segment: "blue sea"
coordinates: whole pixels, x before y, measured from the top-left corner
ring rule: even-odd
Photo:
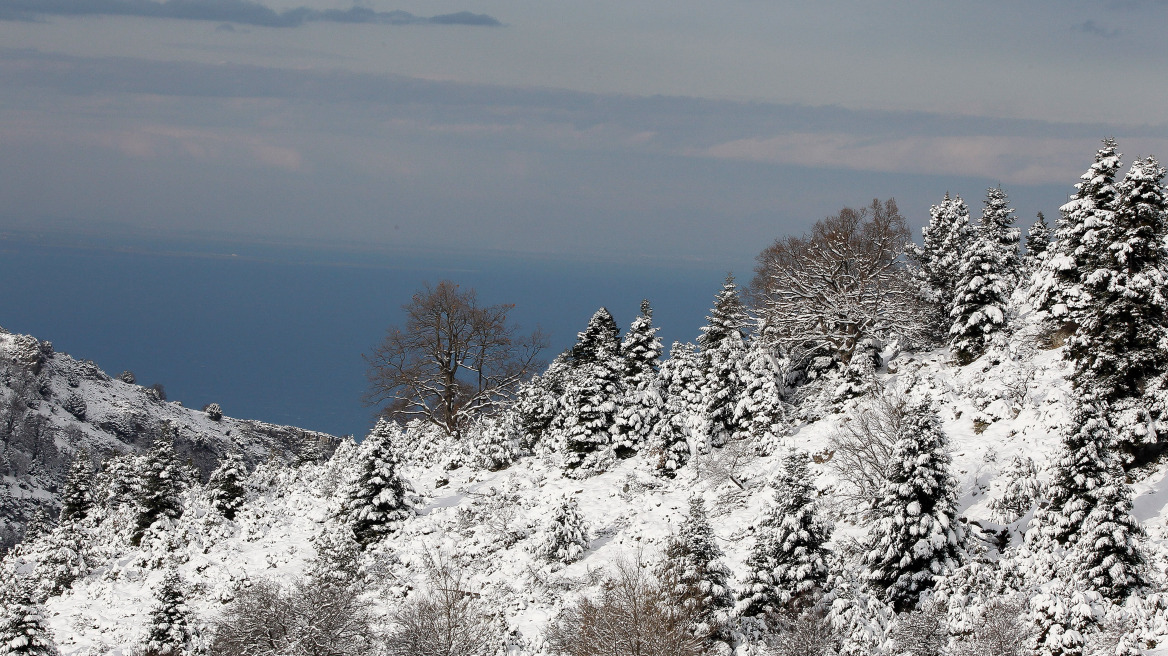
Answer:
[[[380,339],[388,326],[402,321],[401,307],[424,282],[448,279],[476,289],[482,302],[516,304],[511,316],[525,329],[541,328],[551,339],[547,360],[571,344],[597,307],[607,306],[624,330],[638,312],[641,298],[649,298],[665,344],[695,339],[727,271],[733,269],[743,283],[749,280],[750,259],[735,263],[668,261],[624,263],[496,254],[419,253],[336,246],[280,245],[187,238],[50,237],[0,232],[0,327],[53,341],[56,350],[94,361],[110,375],[131,369],[141,384],[163,383],[169,398],[192,408],[217,401],[229,415],[343,434],[363,435],[373,422],[374,410],[361,404],[367,366],[362,358]]]

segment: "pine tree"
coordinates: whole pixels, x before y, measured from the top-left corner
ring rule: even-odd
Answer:
[[[141,656],[172,656],[185,654],[192,635],[187,616],[188,612],[182,588],[182,583],[177,572],[171,568],[165,575],[156,593],[156,604],[151,612]]]
[[[408,485],[397,473],[397,459],[388,436],[374,430],[362,443],[359,454],[358,473],[350,485],[345,505],[345,511],[355,539],[362,546],[367,547],[397,530],[402,522],[412,516],[412,509],[406,497]]]
[[[1080,311],[1092,304],[1090,297],[1082,284],[1097,268],[1108,246],[1102,242],[1102,236],[1113,222],[1118,198],[1116,176],[1121,164],[1116,142],[1107,138],[1096,155],[1094,164],[1081,177],[1069,202],[1062,206],[1048,254],[1034,280],[1032,295],[1038,309],[1048,311],[1053,318],[1064,324],[1077,325]]]
[[[1153,157],[1136,161],[1118,187],[1118,200],[1108,222],[1098,229],[1097,245],[1101,251],[1092,258],[1093,270],[1080,282],[1091,302],[1080,307],[1075,314],[1077,330],[1068,343],[1067,356],[1075,362],[1075,385],[1089,389],[1102,400],[1113,402],[1119,399],[1139,397],[1148,380],[1164,372],[1168,361],[1164,345],[1168,343],[1168,277],[1168,251],[1164,245],[1168,234],[1168,199],[1163,184],[1165,171]]]
[[[1113,600],[1123,600],[1134,590],[1145,585],[1144,569],[1145,561],[1140,546],[1144,532],[1132,514],[1131,492],[1124,481],[1124,473],[1117,460],[1111,457],[1102,485],[1090,491],[1093,498],[1093,507],[1084,519],[1072,552],[1075,573],[1091,588]]]
[[[1001,473],[1000,478],[1005,481],[1006,487],[999,498],[990,503],[995,520],[1007,524],[1018,520],[1032,510],[1043,490],[1038,478],[1038,469],[1032,458],[1015,455],[1007,466]]]
[[[628,457],[640,450],[649,437],[655,423],[661,418],[664,401],[660,393],[659,362],[662,350],[662,343],[657,335],[658,329],[652,325],[652,310],[647,300],[641,303],[641,314],[634,320],[621,345],[621,352],[624,362],[623,394],[615,421],[614,452],[619,457]]]
[[[1012,287],[1018,276],[1016,245],[1017,233],[1011,226],[1013,219],[1013,210],[1008,207],[1008,200],[1000,188],[990,188],[987,193],[983,215],[960,265],[950,317],[952,321],[949,331],[951,348],[961,365],[968,364],[983,354],[991,344],[995,336],[1007,329],[1007,307]]]
[[[733,599],[729,584],[730,573],[723,561],[724,554],[716,543],[714,534],[708,520],[703,500],[695,495],[690,500],[688,513],[675,534],[667,542],[659,569],[659,578],[665,587],[671,603],[683,608],[694,617],[695,633],[699,635],[713,635],[718,632],[724,616],[733,606]]]
[[[57,656],[59,653],[39,608],[32,601],[27,594],[19,594],[15,598],[5,600],[4,607],[0,609],[0,656]]]
[[[884,484],[875,507],[879,517],[869,533],[863,558],[863,578],[899,613],[914,607],[921,593],[931,588],[936,577],[958,566],[962,559],[965,534],[957,519],[957,484],[949,472],[950,458],[947,452],[947,439],[931,402],[926,401],[909,408],[908,425],[895,443]]]
[[[585,330],[578,335],[577,342],[563,359],[568,369],[564,377],[564,393],[558,404],[559,416],[554,423],[559,431],[558,444],[564,468],[574,477],[585,478],[605,469],[611,456],[611,446],[620,401],[623,394],[623,374],[625,363],[620,352],[619,331],[611,315],[604,307],[594,314]]]
[[[356,581],[359,576],[361,547],[352,537],[351,532],[327,528],[313,539],[315,554],[308,564],[305,574],[311,585],[348,587]]]
[[[59,516],[59,523],[77,522],[84,520],[91,510],[94,500],[90,481],[93,476],[93,466],[87,451],[80,448],[76,453],[73,460],[61,493],[61,508]]]
[[[1090,395],[1080,395],[1075,400],[1076,409],[1064,435],[1059,456],[1053,468],[1053,477],[1048,490],[1048,505],[1038,513],[1038,525],[1043,536],[1061,544],[1075,543],[1084,522],[1093,509],[1096,501],[1094,491],[1107,483],[1110,456],[1108,450],[1115,438],[1106,417],[1107,411],[1102,402]]]
[[[213,507],[227,520],[233,520],[243,504],[246,491],[243,484],[247,477],[246,466],[240,455],[234,452],[229,452],[219,466],[211,475],[207,485]]]
[[[692,344],[681,344],[676,342],[671,347],[670,358],[661,365],[660,377],[664,398],[661,418],[654,423],[649,438],[651,460],[656,470],[663,475],[670,478],[674,477],[679,469],[687,464],[691,456],[690,439],[701,420],[702,408],[702,377],[699,360]]]
[[[137,529],[133,539],[135,545],[139,542],[145,530],[161,519],[177,520],[183,512],[181,501],[187,478],[187,473],[177,457],[170,432],[167,428],[154,442],[144,461],[144,470],[136,491],[138,506]]]
[[[722,289],[716,297],[707,325],[702,328],[702,334],[698,340],[705,372],[703,389],[706,432],[711,446],[720,447],[742,432],[743,427],[736,422],[735,409],[743,391],[743,366],[747,347],[745,329],[748,318],[732,275],[728,275]]]
[[[619,329],[615,320],[607,309],[603,307],[594,313],[584,331],[578,333],[577,341],[567,353],[565,358],[571,367],[576,367],[586,364],[601,361],[608,365],[607,359],[612,357],[620,352]]]
[[[781,392],[785,382],[785,374],[774,353],[777,348],[765,337],[765,329],[760,328],[759,336],[751,341],[743,358],[740,375],[742,379],[742,391],[734,410],[734,423],[740,432],[733,439],[750,439],[760,454],[769,454],[778,446],[782,436],[787,432],[787,420]]]
[[[543,526],[535,554],[547,560],[568,564],[577,561],[588,547],[589,543],[587,525],[579,510],[576,500],[571,497],[565,497]]]
[[[979,230],[995,243],[1001,259],[1002,267],[998,272],[1007,282],[1011,292],[1021,279],[1021,262],[1018,250],[1020,232],[1015,226],[1016,218],[1014,209],[1010,207],[1007,194],[998,186],[987,189]]]
[[[1024,262],[1024,267],[1027,272],[1032,273],[1038,270],[1046,256],[1050,245],[1051,237],[1051,231],[1043,213],[1038,211],[1036,219],[1028,229],[1025,243],[1026,251]]]
[[[802,452],[793,452],[784,458],[782,473],[776,485],[773,504],[756,528],[757,540],[746,562],[748,573],[738,596],[737,611],[741,616],[752,617],[772,614],[791,607],[808,605],[826,583],[828,569],[825,559],[826,551],[824,546],[831,534],[831,527],[816,516],[815,491],[808,466],[808,456]]]
[[[932,309],[928,322],[930,331],[939,338],[946,333],[950,324],[949,315],[957,289],[959,271],[972,230],[969,225],[969,209],[959,196],[951,198],[947,192],[942,202],[930,208],[930,223],[923,230],[922,245],[908,244],[905,249],[916,265],[915,273],[921,288],[922,296]]]

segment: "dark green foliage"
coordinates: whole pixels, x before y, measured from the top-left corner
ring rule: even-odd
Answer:
[[[923,299],[929,307],[928,330],[937,339],[943,338],[951,324],[949,316],[957,290],[961,264],[972,233],[969,223],[969,209],[960,196],[951,197],[947,192],[942,202],[930,208],[930,223],[923,230],[923,239],[921,247],[911,243],[906,246],[907,255],[914,261],[916,268],[914,273],[919,283]]]
[[[59,519],[61,523],[80,521],[85,519],[93,505],[93,493],[90,482],[94,474],[92,462],[87,451],[82,449],[76,452],[60,496],[61,504]]]
[[[375,431],[368,436],[361,446],[358,476],[350,488],[345,510],[356,541],[363,546],[368,546],[397,530],[402,522],[412,516],[412,510],[406,499],[407,485],[397,473],[397,459],[388,436]]]
[[[828,574],[825,545],[831,534],[831,527],[816,515],[815,493],[806,452],[793,452],[784,459],[784,467],[775,488],[773,505],[756,528],[756,542],[746,562],[748,572],[738,597],[737,608],[739,615],[746,617],[764,616],[809,605],[824,586]]]
[[[703,499],[695,496],[690,499],[689,512],[677,531],[667,542],[659,569],[659,577],[672,603],[678,605],[693,616],[695,634],[712,635],[718,633],[726,614],[734,604],[729,584],[729,571],[723,563],[723,552],[718,546],[707,516]]]
[[[743,393],[745,382],[743,374],[747,346],[745,330],[748,318],[732,275],[728,275],[722,289],[716,297],[707,325],[702,328],[702,335],[698,338],[705,376],[703,388],[704,412],[710,445],[720,447],[747,428],[736,414],[736,406]]]
[[[1038,212],[1036,219],[1028,229],[1025,243],[1026,251],[1025,259],[1026,269],[1031,272],[1035,270],[1046,256],[1050,245],[1051,235],[1051,230],[1042,212]]]
[[[566,353],[566,361],[573,367],[596,362],[619,353],[620,348],[619,335],[619,329],[613,317],[606,308],[600,308],[591,318],[585,330],[578,334],[577,343]]]
[[[151,612],[147,627],[147,633],[141,652],[142,656],[178,656],[186,653],[192,634],[188,619],[188,611],[182,589],[182,582],[177,572],[172,569],[167,572],[155,594],[156,603]]]
[[[954,569],[962,562],[965,533],[957,518],[957,483],[949,473],[950,459],[947,450],[947,439],[930,401],[908,407],[907,419],[908,425],[895,444],[883,486],[875,506],[878,518],[869,534],[863,559],[865,581],[899,612],[913,608],[921,594],[931,588],[936,577]]]
[[[188,473],[179,461],[174,449],[173,438],[168,427],[163,429],[163,434],[156,438],[152,447],[145,457],[139,483],[136,490],[138,505],[137,529],[133,539],[135,545],[139,542],[145,530],[161,519],[176,520],[182,515],[182,495],[186,487]]]
[[[243,482],[247,477],[246,467],[240,455],[232,451],[223,460],[220,465],[211,475],[207,485],[213,506],[225,519],[233,520],[238,510],[243,504],[245,493]]]
[[[1013,211],[1004,192],[999,187],[988,189],[981,220],[966,249],[960,266],[950,316],[952,322],[949,332],[951,348],[959,363],[968,364],[983,354],[996,336],[1007,330],[1007,308],[1012,290],[1020,273],[1017,255],[1017,231],[1012,227]]]

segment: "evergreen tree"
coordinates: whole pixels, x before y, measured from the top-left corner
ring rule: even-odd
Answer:
[[[1081,177],[1069,202],[1062,206],[1048,254],[1035,278],[1032,293],[1037,307],[1048,312],[1057,321],[1072,326],[1078,325],[1080,311],[1092,304],[1090,297],[1082,284],[1097,268],[1108,246],[1101,239],[1113,222],[1119,193],[1116,184],[1116,176],[1121,164],[1116,142],[1107,138],[1096,155],[1094,164]]]
[[[359,454],[359,472],[350,485],[345,506],[345,511],[355,539],[362,546],[367,547],[397,530],[402,522],[412,516],[412,510],[406,498],[408,485],[397,473],[398,462],[388,435],[374,431],[363,441]]]
[[[775,346],[766,338],[764,329],[760,329],[760,335],[750,342],[744,355],[741,367],[742,391],[734,410],[734,425],[740,430],[733,439],[750,439],[760,454],[768,454],[774,451],[788,427],[782,397],[785,375],[774,354]]]
[[[1007,282],[1009,290],[1013,290],[1021,279],[1021,263],[1018,250],[1020,232],[1015,226],[1016,218],[1014,209],[1010,207],[1007,194],[998,186],[987,189],[979,229],[986,237],[994,242],[1000,255],[1002,269],[998,272]]]
[[[75,581],[88,575],[90,571],[85,559],[84,536],[73,522],[60,525],[30,544],[21,546],[34,562],[34,570],[38,600],[61,594],[72,586]]]
[[[733,599],[729,584],[730,573],[723,561],[724,554],[716,543],[714,534],[708,520],[703,500],[695,495],[690,500],[688,513],[676,532],[666,543],[659,570],[659,578],[665,587],[671,603],[683,608],[694,617],[695,633],[699,635],[713,635],[718,632],[724,616],[733,606]]]
[[[171,569],[165,575],[156,593],[156,604],[151,612],[142,651],[142,656],[173,656],[185,654],[192,635],[187,616],[188,612],[179,576],[175,570]]]
[[[969,209],[959,196],[951,198],[947,192],[942,202],[930,208],[930,223],[923,230],[922,246],[909,243],[905,250],[916,265],[915,275],[920,285],[922,296],[932,309],[928,320],[930,332],[939,338],[946,333],[950,324],[949,315],[957,289],[959,271],[972,230],[969,224]]]
[[[748,572],[738,597],[737,610],[741,616],[752,617],[772,614],[791,607],[808,605],[826,583],[828,569],[825,559],[826,551],[824,546],[831,534],[831,526],[816,516],[815,491],[808,466],[808,456],[802,452],[793,452],[784,458],[782,473],[775,488],[773,505],[756,528],[757,540],[746,562]]]
[[[1093,491],[1107,483],[1109,463],[1108,447],[1115,439],[1106,417],[1107,411],[1099,400],[1089,395],[1081,395],[1074,401],[1076,409],[1064,435],[1061,450],[1052,470],[1053,476],[1048,491],[1048,505],[1038,513],[1038,525],[1043,536],[1061,544],[1074,543],[1077,539],[1082,525],[1093,509],[1096,499]]]
[[[576,500],[571,497],[565,497],[544,525],[536,549],[536,554],[547,560],[568,564],[577,561],[588,547],[589,542],[587,525],[579,510]]]
[[[690,438],[696,431],[695,427],[702,423],[702,376],[699,360],[692,344],[681,344],[676,342],[671,347],[670,358],[661,365],[660,378],[664,394],[663,415],[653,426],[649,438],[651,459],[656,470],[666,477],[672,478],[680,468],[686,465],[691,457]]]
[[[156,438],[151,449],[144,459],[144,470],[136,490],[138,505],[138,514],[137,527],[133,540],[135,544],[139,542],[145,530],[161,519],[177,520],[183,512],[181,500],[187,480],[188,473],[180,462],[174,450],[173,439],[168,429],[164,429],[163,434]]]
[[[610,366],[608,359],[620,353],[619,329],[614,319],[607,309],[602,307],[591,318],[585,330],[577,334],[577,341],[567,353],[565,359],[570,366],[575,367],[594,362],[603,362],[606,366]]]
[[[1018,266],[1016,249],[1017,233],[1010,225],[1013,221],[1013,210],[1008,207],[1008,200],[1000,188],[992,188],[987,191],[986,206],[970,247],[966,251],[961,264],[951,311],[950,346],[959,362],[964,365],[981,356],[991,344],[995,336],[1007,329],[1007,308],[1011,288],[1018,275]]]
[[[1046,256],[1051,242],[1051,231],[1043,213],[1038,211],[1036,219],[1028,229],[1025,243],[1026,249],[1024,264],[1026,271],[1032,273],[1039,269],[1042,261]]]
[[[993,501],[991,505],[995,520],[1005,524],[1011,523],[1023,517],[1033,509],[1042,492],[1042,487],[1038,477],[1038,468],[1032,458],[1015,455],[999,477],[1006,482],[1006,487],[999,498]]]
[[[702,334],[698,340],[705,372],[703,392],[706,433],[711,446],[720,447],[744,429],[736,422],[735,409],[743,391],[743,367],[747,345],[745,327],[748,318],[732,275],[728,275],[722,289],[716,297],[707,325],[702,328]]]
[[[93,466],[87,451],[79,448],[74,457],[61,493],[61,508],[59,516],[59,523],[77,522],[85,519],[92,507],[94,502],[93,493],[90,482],[93,476]]]
[[[652,325],[652,310],[647,300],[641,303],[641,314],[635,319],[626,335],[621,347],[624,364],[623,394],[615,421],[614,452],[619,457],[627,457],[638,451],[649,438],[654,425],[662,415],[664,401],[660,392],[659,363],[662,350],[662,343],[657,335],[658,329]]]
[[[234,452],[229,452],[219,466],[211,475],[207,484],[212,504],[217,511],[226,519],[233,520],[243,504],[246,491],[243,484],[247,477],[246,466],[240,455]]]
[[[1118,187],[1119,198],[1109,221],[1098,230],[1097,246],[1100,251],[1092,259],[1093,269],[1081,282],[1090,303],[1080,306],[1075,314],[1077,330],[1068,343],[1067,357],[1075,361],[1075,386],[1089,388],[1102,400],[1114,402],[1119,399],[1139,397],[1148,380],[1164,372],[1168,359],[1164,346],[1168,341],[1168,278],[1168,251],[1164,245],[1168,234],[1168,199],[1163,184],[1165,171],[1153,157],[1136,161]]]
[[[884,483],[875,507],[879,517],[869,533],[863,558],[865,580],[899,613],[913,608],[921,593],[931,588],[936,577],[958,566],[962,558],[965,534],[957,519],[957,484],[949,472],[950,458],[947,452],[947,440],[931,401],[909,407],[906,427],[895,443]]]
[[[39,608],[32,601],[27,594],[18,594],[13,598],[4,600],[3,608],[0,608],[0,656],[57,656],[59,653]]]
[[[329,586],[348,587],[356,581],[359,575],[361,546],[352,538],[351,532],[327,528],[313,539],[315,554],[309,562],[305,573],[308,580],[313,586]]]
[[[1132,514],[1131,492],[1124,481],[1124,473],[1117,460],[1111,457],[1102,485],[1091,491],[1094,506],[1085,518],[1073,550],[1074,571],[1089,587],[1114,600],[1123,600],[1134,590],[1145,585],[1144,569],[1145,561],[1140,546],[1144,532]]]

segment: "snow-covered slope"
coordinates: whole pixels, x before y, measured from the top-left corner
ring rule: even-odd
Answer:
[[[235,419],[161,400],[153,390],[107,375],[93,363],[53,351],[52,344],[26,335],[7,334],[0,330],[0,488],[0,550],[14,542],[37,509],[43,509],[51,517],[56,515],[56,495],[71,457],[79,449],[88,450],[94,459],[146,448],[167,424],[174,435],[177,452],[196,466],[205,478],[227,451],[239,452],[252,466],[270,458],[290,463],[302,451],[311,448],[330,453],[338,439],[318,432],[248,420]]]

